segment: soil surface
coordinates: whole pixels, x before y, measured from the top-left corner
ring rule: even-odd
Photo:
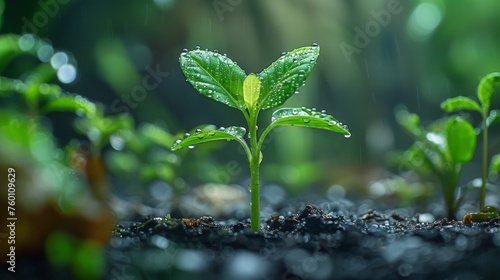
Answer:
[[[423,222],[422,216],[406,217],[395,212],[379,212],[370,210],[358,215],[335,209],[326,213],[309,204],[299,209],[273,215],[263,224],[261,232],[252,234],[248,220],[240,221],[235,220],[217,221],[210,217],[176,219],[164,217],[149,217],[138,223],[123,223],[117,226],[107,252],[110,263],[108,279],[328,279],[500,279],[500,219],[482,223],[465,224],[445,219],[432,222]]]

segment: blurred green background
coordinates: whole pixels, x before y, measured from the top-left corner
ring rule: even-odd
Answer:
[[[326,111],[348,126],[353,135],[348,139],[326,131],[289,127],[275,130],[267,137],[261,169],[263,217],[268,217],[276,208],[287,204],[284,192],[294,195],[316,193],[331,202],[347,197],[378,198],[389,207],[416,206],[416,211],[431,211],[438,216],[445,212],[441,203],[429,206],[429,197],[438,192],[436,185],[407,174],[389,161],[387,155],[410,146],[412,140],[397,123],[394,116],[399,107],[420,115],[423,126],[445,116],[438,104],[446,98],[460,95],[475,96],[478,82],[486,74],[500,70],[500,2],[496,0],[470,1],[389,0],[385,1],[325,0],[304,1],[292,0],[118,0],[96,1],[61,0],[21,1],[0,1],[0,174],[6,175],[8,168],[14,168],[17,175],[17,215],[22,222],[17,230],[19,256],[42,254],[53,267],[68,269],[80,279],[95,279],[104,273],[104,248],[117,221],[134,220],[147,215],[198,216],[202,215],[227,216],[243,219],[248,216],[248,170],[245,156],[235,143],[225,142],[201,145],[194,149],[172,153],[169,148],[177,138],[201,123],[219,126],[246,125],[240,112],[201,95],[185,80],[178,63],[181,50],[200,47],[226,54],[248,73],[262,71],[285,51],[316,43],[322,47],[319,59],[306,84],[285,106],[305,106]],[[472,163],[467,166],[460,184],[464,184],[480,175],[479,155],[477,151]],[[498,153],[500,145],[498,128],[490,131],[490,154]],[[270,122],[272,111],[261,113],[259,128]],[[365,207],[383,207],[363,200]],[[472,123],[479,124],[478,116],[470,115]],[[500,99],[494,96],[492,110]],[[6,200],[7,193],[2,191],[0,197]]]
[[[389,176],[382,168],[388,168],[385,155],[391,150],[407,148],[412,141],[395,122],[394,111],[399,104],[420,115],[424,123],[443,116],[438,104],[446,98],[459,95],[473,96],[480,77],[500,69],[500,21],[497,12],[500,8],[500,1],[488,0],[473,4],[469,1],[373,1],[323,0],[311,1],[185,0],[101,1],[48,0],[44,1],[6,1],[1,33],[31,33],[50,42],[54,48],[68,52],[76,68],[76,78],[61,86],[68,91],[77,93],[103,106],[104,115],[130,113],[137,124],[148,122],[162,127],[173,134],[191,129],[202,122],[219,126],[244,125],[244,120],[239,112],[198,94],[186,81],[179,67],[178,58],[183,48],[193,49],[196,45],[225,53],[247,72],[259,72],[286,51],[315,42],[322,46],[318,63],[306,84],[285,106],[305,106],[327,111],[349,126],[353,136],[349,139],[323,131],[294,128],[287,128],[271,134],[265,147],[262,178],[265,183],[277,183],[294,192],[311,185],[326,187],[339,183],[349,190],[366,191],[368,182]],[[241,153],[235,153],[236,143],[222,143],[197,150],[202,152],[182,154],[183,159],[176,170],[159,177],[170,179],[174,187],[212,182],[243,184],[248,176],[245,159]],[[48,116],[58,143],[64,147],[78,135],[72,127],[72,119],[57,114]],[[16,77],[33,62],[18,58],[4,70],[3,76]],[[227,161],[235,161],[241,168],[234,172],[227,172]],[[265,112],[261,117],[262,126],[269,122],[271,112]],[[491,149],[498,149],[498,141],[493,139]],[[222,176],[214,176],[214,170],[222,170]]]

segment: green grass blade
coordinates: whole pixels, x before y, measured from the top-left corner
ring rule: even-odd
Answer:
[[[198,144],[212,141],[225,140],[229,141],[234,140],[241,142],[246,132],[246,128],[240,127],[232,126],[227,128],[212,129],[204,130],[198,129],[191,134],[187,133],[185,138],[183,139],[176,140],[172,147],[172,152],[186,147],[191,148]]]
[[[306,127],[323,129],[343,134],[346,137],[350,137],[350,133],[347,127],[338,121],[332,116],[327,114],[324,111],[318,112],[314,110],[303,107],[301,108],[282,108],[274,112],[272,116],[272,122],[270,127],[274,127],[282,125],[299,126]]]
[[[268,109],[277,107],[281,105],[289,98],[298,91],[299,87],[302,86],[313,68],[319,55],[320,48],[316,44],[309,47],[304,47],[296,49],[282,56],[274,62],[267,68],[257,75],[261,81],[261,91],[259,99],[259,108],[264,109]]]
[[[204,95],[210,98],[227,105],[242,110],[246,109],[243,97],[243,83],[246,77],[245,73],[237,64],[227,57],[216,52],[196,49],[192,51],[182,53],[180,57],[180,66],[188,82],[192,84],[194,88]]]

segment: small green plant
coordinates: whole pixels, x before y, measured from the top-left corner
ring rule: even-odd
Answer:
[[[234,126],[216,129],[210,128],[196,129],[190,133],[186,133],[185,138],[177,140],[172,147],[174,151],[185,147],[192,148],[198,144],[211,141],[224,140],[233,140],[241,144],[246,154],[249,164],[251,179],[249,189],[251,193],[251,229],[255,232],[260,230],[260,200],[259,169],[263,156],[261,151],[264,140],[268,133],[277,126],[286,125],[318,128],[340,133],[347,137],[351,136],[346,126],[324,111],[318,112],[314,109],[302,108],[281,108],[273,113],[270,125],[258,136],[257,120],[260,111],[277,107],[281,105],[289,98],[295,94],[304,83],[316,63],[320,48],[316,43],[311,46],[299,48],[284,54],[268,67],[260,73],[247,75],[239,66],[225,55],[198,48],[192,51],[184,50],[180,57],[180,66],[189,83],[202,94],[217,101],[241,111],[248,125],[248,132],[249,144],[244,139],[246,128]]]
[[[499,121],[498,112],[497,110],[490,111],[491,98],[496,87],[500,86],[500,73],[496,72],[486,75],[480,82],[477,90],[477,94],[480,104],[471,98],[461,96],[448,99],[441,103],[441,108],[447,112],[454,112],[466,110],[480,113],[482,118],[481,128],[483,136],[482,155],[482,165],[481,188],[479,212],[468,214],[473,221],[480,221],[493,217],[498,217],[498,211],[493,207],[485,205],[487,179],[488,143],[488,127]],[[498,170],[499,155],[492,157],[492,171]]]
[[[420,119],[417,114],[412,114],[404,110],[400,110],[396,115],[398,121],[415,140],[414,144],[406,151],[401,155],[400,162],[407,168],[424,178],[431,174],[437,179],[441,187],[446,206],[447,214],[449,218],[453,218],[462,198],[457,191],[458,182],[464,165],[472,159],[476,144],[476,137],[474,129],[470,123],[459,116],[455,116],[437,121],[425,128],[420,125]]]

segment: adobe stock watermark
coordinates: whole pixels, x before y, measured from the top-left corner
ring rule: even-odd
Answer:
[[[212,4],[220,20],[220,21],[224,21],[224,13],[229,12],[233,12],[236,6],[240,5],[243,1],[244,0],[213,0]]]
[[[37,2],[41,9],[34,13],[30,21],[26,16],[21,19],[23,23],[22,30],[23,33],[31,33],[36,34],[39,30],[47,25],[49,21],[49,19],[55,17],[59,13],[61,9],[61,5],[64,5],[70,2],[72,0],[41,0]]]
[[[170,74],[169,72],[162,72],[159,65],[156,65],[155,69],[154,69],[148,65],[144,68],[148,74],[144,76],[142,80],[142,84],[136,86],[131,90],[130,94],[122,94],[120,99],[115,99],[111,104],[111,109],[112,113],[128,113],[131,107],[133,109],[137,108],[138,104],[144,100],[147,96],[149,91],[156,89]]]
[[[373,38],[379,35],[382,28],[388,26],[392,19],[392,16],[401,13],[403,8],[399,0],[391,0],[387,2],[386,10],[385,8],[377,12],[373,10],[369,12],[374,19],[369,21],[365,24],[364,29],[357,27],[359,26],[354,27],[355,35],[353,38],[353,45],[345,42],[340,42],[339,46],[343,53],[348,63],[351,63],[353,54],[360,54],[362,49],[368,47],[371,42],[372,38]]]

